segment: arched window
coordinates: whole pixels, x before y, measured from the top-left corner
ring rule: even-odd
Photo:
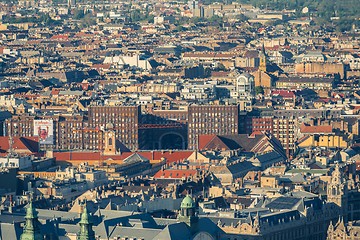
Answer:
[[[114,144],[113,143],[112,138],[109,138],[108,143],[110,145]]]
[[[333,188],[332,189],[332,195],[337,195],[337,192],[335,187]]]

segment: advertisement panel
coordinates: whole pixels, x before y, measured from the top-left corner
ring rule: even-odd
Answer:
[[[54,136],[53,135],[53,120],[34,120],[34,136],[38,136],[39,138],[39,143],[41,144],[52,145]]]

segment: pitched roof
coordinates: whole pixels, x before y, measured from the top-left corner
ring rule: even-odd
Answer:
[[[13,137],[13,142],[12,147],[14,151],[18,150],[27,150],[31,152],[31,153],[35,153],[39,152],[39,138],[37,137]],[[10,148],[9,136],[1,136],[0,139],[0,152],[7,152]]]
[[[280,154],[275,151],[271,151],[261,155],[258,155],[255,159],[261,163],[274,162],[274,161],[279,162],[285,160]]]
[[[300,128],[301,133],[332,133],[332,126],[330,125],[311,126],[306,125],[302,125]]]
[[[235,135],[228,135],[220,136],[221,140],[231,149],[237,149],[242,148],[244,151],[249,152],[253,149],[252,148],[265,136],[263,134],[259,135],[261,134],[250,135],[250,136],[246,134],[239,134]]]
[[[274,96],[280,96],[284,98],[291,98],[295,97],[295,93],[293,91],[283,90],[275,90],[270,93]]]
[[[196,170],[192,170],[184,169],[186,170],[180,169],[182,170],[168,169],[164,169],[166,170],[161,170],[157,172],[154,176],[154,179],[162,178],[175,179],[180,179],[185,178],[192,177],[196,176],[197,172]]]
[[[189,229],[185,223],[181,222],[179,223],[171,224],[166,226],[154,239],[168,239],[177,240],[190,239],[191,237],[191,233]]]
[[[259,56],[259,52],[256,50],[249,50],[245,52],[244,57],[247,58],[258,58]]]
[[[123,160],[124,163],[128,163],[143,162],[148,162],[150,161],[146,158],[137,153],[135,153],[131,155]]]
[[[230,148],[221,140],[219,136],[212,134],[214,135],[199,135],[199,147],[198,145],[199,150],[212,150],[219,149],[226,150],[230,150]]]
[[[141,155],[150,160],[160,160],[161,158],[165,158],[167,163],[180,162],[187,159],[193,152],[194,151],[182,150],[180,151],[145,151],[137,152]]]

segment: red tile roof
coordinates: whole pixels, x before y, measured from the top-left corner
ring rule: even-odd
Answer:
[[[198,148],[200,149],[204,149],[207,144],[213,139],[217,136],[214,134],[211,135],[199,135],[198,140]]]
[[[224,149],[228,150],[230,149],[217,135],[211,134],[213,135],[199,135],[199,144],[198,149],[201,150],[207,150]]]
[[[331,125],[327,125],[313,126],[302,125],[300,128],[301,133],[332,133],[332,127]]]
[[[66,35],[60,35],[62,34],[58,35],[55,35],[50,38],[50,39],[55,40],[66,40],[70,37]]]
[[[14,151],[28,151],[32,153],[36,153],[39,152],[39,138],[37,137],[13,137],[13,142],[12,147]],[[0,152],[7,152],[10,148],[9,136],[1,136],[0,139]]]
[[[110,69],[111,65],[112,64],[95,64],[90,68],[97,69]]]
[[[249,138],[253,138],[257,136],[258,135],[263,135],[265,134],[259,131],[253,131],[249,136]]]
[[[137,152],[141,155],[146,158],[150,160],[160,160],[161,158],[165,158],[167,163],[180,162],[187,159],[193,152],[194,151],[189,151],[185,150],[183,151],[155,151]]]
[[[78,162],[95,161],[100,160],[105,161],[110,159],[115,160],[123,160],[133,154],[135,152],[122,152],[121,154],[113,155],[102,155],[100,151],[75,151],[73,152],[54,152],[54,156],[57,161],[71,161]],[[187,159],[193,152],[191,151],[146,151],[142,152],[136,152],[140,155],[150,160],[160,160],[161,158],[165,158],[167,163],[180,162]]]
[[[293,98],[295,97],[295,93],[291,91],[285,90],[275,90],[270,93],[274,96],[280,96],[284,98]]]

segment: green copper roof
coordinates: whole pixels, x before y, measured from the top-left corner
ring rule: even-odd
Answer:
[[[181,204],[181,208],[195,208],[195,203],[193,199],[188,195],[182,200]]]
[[[90,216],[87,210],[87,206],[85,204],[84,207],[83,211],[81,215],[81,219],[79,223],[86,224],[92,223],[90,219]]]
[[[30,202],[28,207],[26,211],[26,214],[25,218],[28,219],[32,219],[37,218],[37,213],[34,207],[33,206],[32,202]]]
[[[90,214],[88,213],[86,203],[85,203],[83,207],[83,211],[81,215],[81,219],[79,223],[80,227],[80,231],[77,237],[77,240],[95,240],[95,234],[93,230],[92,229],[92,223]]]
[[[37,213],[35,208],[33,206],[32,202],[30,202],[28,207],[26,211],[26,217],[25,215],[26,222],[23,230],[23,234],[20,236],[20,240],[43,240],[44,238],[40,231],[40,224],[38,221]]]

